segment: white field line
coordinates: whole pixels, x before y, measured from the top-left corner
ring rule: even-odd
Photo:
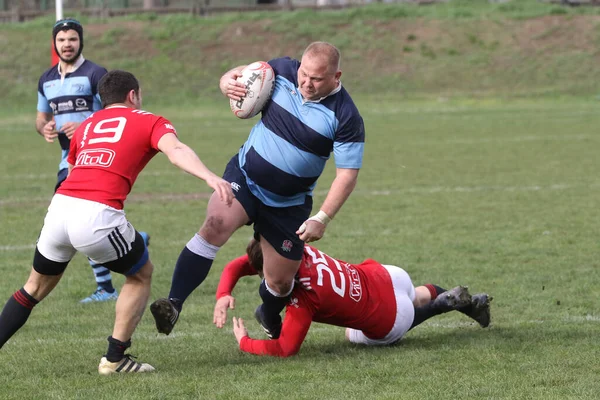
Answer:
[[[152,241],[149,247],[150,251],[156,247],[166,247],[170,248],[175,246],[183,248],[190,239],[194,234],[193,232],[190,232],[189,237],[183,238],[180,240],[176,240],[157,242]],[[8,245],[0,245],[0,252],[7,252],[30,251],[35,249],[36,243],[32,243],[30,244]],[[233,242],[246,243],[250,240],[252,236],[245,237],[239,236],[229,238],[228,243]]]
[[[405,143],[408,145],[433,145],[456,144],[498,143],[530,142],[535,141],[568,141],[577,140],[594,139],[598,137],[597,135],[587,134],[577,134],[573,135],[532,135],[512,137],[482,138],[455,138],[426,141],[409,141]],[[56,173],[32,173],[28,174],[4,174],[0,175],[0,180],[7,181],[42,180],[56,178]],[[185,173],[179,170],[174,169],[172,170],[154,171],[142,172],[139,176],[152,176],[156,177],[163,176],[171,176]]]
[[[11,339],[8,343],[12,342],[12,346],[24,346],[29,347],[34,344],[53,345],[77,344],[104,343],[106,340],[105,335],[96,337],[68,337],[44,338],[30,339],[26,340],[20,339]],[[168,336],[156,333],[140,332],[135,333],[136,340],[155,341],[175,340],[189,338],[204,338],[207,334],[204,332],[196,330],[174,332]],[[432,321],[428,321],[422,325],[439,329],[478,328],[478,325],[472,321],[462,321],[443,323],[439,323]],[[587,315],[585,316],[567,316],[561,321],[569,323],[593,323],[600,322],[600,316]],[[310,332],[331,332],[336,335],[336,330],[342,330],[342,328],[324,324],[312,324]],[[250,336],[259,339],[265,339],[261,329],[249,329]],[[521,324],[542,324],[546,321],[536,320],[529,320],[527,321],[514,321],[514,323]],[[233,335],[231,331],[231,324],[229,323],[220,331]],[[211,325],[206,329],[218,329]],[[204,327],[209,324],[201,323],[198,325]],[[493,329],[493,320],[490,328]]]
[[[0,180],[16,180],[20,181],[25,180],[42,180],[52,178],[56,178],[56,173],[42,173],[38,174],[34,173],[28,174],[4,174],[4,176],[0,176]],[[139,176],[162,176],[181,175],[185,175],[185,172],[175,169],[171,170],[159,171],[154,171],[142,172]]]
[[[572,185],[574,184],[555,184],[544,186],[540,185],[522,186],[490,186],[486,185],[478,186],[445,186],[415,187],[403,189],[385,190],[369,190],[359,189],[353,192],[353,196],[392,196],[406,194],[462,193],[483,192],[518,192],[547,191],[568,190],[575,187],[600,188],[600,183]],[[189,201],[201,199],[209,199],[210,193],[139,193],[130,196],[126,202],[130,203],[167,200],[176,201]],[[41,197],[17,197],[0,199],[0,207],[5,206],[16,206],[35,203],[49,204],[51,196],[43,196]],[[323,190],[313,192],[318,196],[324,196],[329,192]]]

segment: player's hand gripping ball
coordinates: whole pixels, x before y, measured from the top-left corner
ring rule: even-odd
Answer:
[[[246,119],[251,118],[258,114],[263,108],[270,98],[274,87],[275,74],[272,68],[267,62],[261,61],[257,61],[245,67],[241,72],[242,76],[238,77],[237,80],[245,85],[247,92],[246,96],[237,101],[230,99],[230,107],[235,116],[242,119]]]

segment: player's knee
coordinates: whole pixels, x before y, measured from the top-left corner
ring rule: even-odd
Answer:
[[[281,295],[284,295],[290,292],[292,288],[293,280],[285,279],[284,279],[280,277],[274,279],[268,280],[267,281],[268,286],[274,291],[275,291]]]
[[[150,284],[152,278],[153,270],[154,272],[154,267],[151,261],[149,259],[144,265],[143,267],[138,270],[135,274],[127,276],[138,281],[145,284]]]
[[[225,220],[222,216],[215,215],[211,215],[206,218],[204,223],[199,232],[200,236],[201,236],[210,243],[218,242],[224,236],[226,236],[228,231]]]

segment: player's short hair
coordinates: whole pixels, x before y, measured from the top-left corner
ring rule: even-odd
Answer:
[[[98,84],[98,93],[101,99],[103,109],[104,108],[113,104],[125,102],[130,91],[134,90],[136,94],[139,94],[139,83],[136,77],[132,74],[126,71],[120,70],[111,70],[101,78]]]
[[[256,272],[262,272],[263,268],[263,256],[260,244],[260,242],[254,239],[252,239],[247,246],[246,252],[248,256],[250,264],[253,267],[258,271]]]
[[[338,71],[340,68],[341,54],[338,48],[331,44],[327,42],[317,41],[318,42],[313,42],[307,46],[302,55],[325,57],[331,67],[335,67],[335,71]]]

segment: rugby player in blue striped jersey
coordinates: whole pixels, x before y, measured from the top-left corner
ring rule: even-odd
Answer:
[[[220,203],[214,193],[209,201],[206,218],[198,233],[186,244],[177,261],[168,298],[159,299],[150,306],[159,332],[169,334],[179,317],[184,301],[207,276],[217,252],[237,229],[244,225],[253,225],[255,236],[259,237],[264,259],[264,279],[258,290],[264,303],[256,309],[256,317],[270,337],[277,338],[281,328],[280,314],[293,287],[294,277],[300,265],[304,244],[318,240],[323,236],[326,226],[338,212],[355,187],[362,163],[365,135],[363,120],[350,96],[341,83],[340,52],[334,45],[324,42],[313,42],[306,48],[300,61],[286,57],[269,61],[276,74],[274,89],[271,99],[262,111],[261,118],[251,131],[247,140],[227,166],[223,178],[231,183],[236,198],[230,208]],[[316,214],[310,217],[313,204],[312,192],[332,152],[335,160],[336,174],[325,200]],[[220,81],[220,89],[225,96],[237,100],[246,95],[246,87],[236,80],[244,66],[239,66],[225,73]]]
[[[51,67],[41,75],[38,85],[38,96],[36,126],[37,131],[47,142],[52,143],[58,139],[62,152],[55,191],[67,177],[68,171],[66,158],[68,154],[70,143],[70,139],[79,125],[92,113],[101,109],[101,104],[97,89],[98,82],[108,72],[105,68],[85,59],[82,53],[84,43],[83,28],[80,22],[74,19],[63,19],[56,22],[52,31],[55,50],[60,59],[58,64]],[[111,273],[106,267],[89,262],[95,275],[97,289],[90,295],[80,301],[83,303],[116,300],[119,295],[113,286]],[[148,234],[140,231],[147,245],[148,241]]]

